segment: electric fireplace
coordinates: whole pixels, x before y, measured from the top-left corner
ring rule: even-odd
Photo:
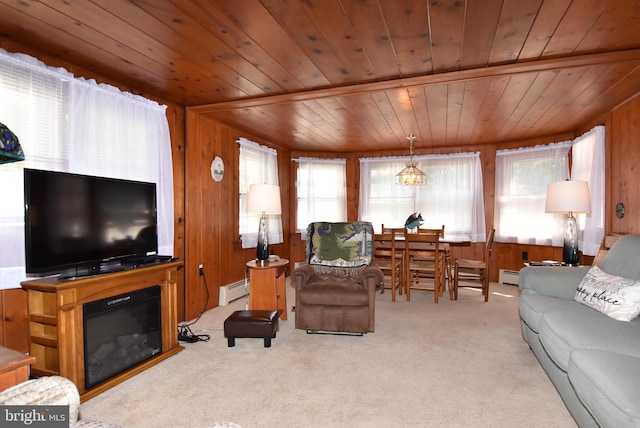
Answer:
[[[154,356],[162,352],[161,311],[161,287],[157,285],[135,291],[84,304],[83,309],[85,388],[88,390]]]

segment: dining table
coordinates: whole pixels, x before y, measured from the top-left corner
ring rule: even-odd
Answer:
[[[452,234],[446,234],[439,239],[439,250],[444,257],[445,271],[448,280],[452,280],[452,270],[453,263],[452,259],[451,246],[470,246],[471,242],[468,236],[464,236]],[[405,244],[404,234],[396,234],[396,252],[401,254],[403,265],[401,283],[401,287],[406,291],[408,286],[405,271],[408,255],[406,251]],[[408,243],[410,246],[409,251],[414,250],[428,250],[433,248],[433,243],[413,242]],[[374,245],[380,249],[391,249],[391,241],[379,241],[375,240]]]

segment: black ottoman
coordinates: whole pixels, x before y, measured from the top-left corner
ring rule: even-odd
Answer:
[[[276,332],[278,327],[279,311],[261,310],[240,310],[232,313],[224,322],[224,333],[228,340],[228,346],[231,347],[235,346],[235,338],[264,338],[264,347],[271,347],[271,339],[276,337]]]

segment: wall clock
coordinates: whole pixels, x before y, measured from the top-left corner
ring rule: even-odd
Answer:
[[[222,180],[224,175],[224,163],[222,159],[220,157],[216,156],[212,162],[211,167],[211,174],[214,181],[218,182]]]

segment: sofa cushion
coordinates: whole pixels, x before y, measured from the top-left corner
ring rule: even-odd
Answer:
[[[582,280],[575,293],[575,300],[601,312],[614,319],[621,321],[629,321],[637,317],[640,313],[640,281],[628,279],[606,273],[596,266],[593,266]]]
[[[565,373],[568,369],[571,352],[581,349],[595,349],[608,350],[640,357],[640,318],[627,322],[616,321],[586,306],[569,300],[566,310],[546,312],[541,317],[539,336],[542,345],[549,356]]]
[[[539,332],[541,319],[544,312],[558,310],[562,311],[571,306],[570,301],[564,298],[535,294],[521,294],[519,300],[519,306],[520,316],[523,322],[532,330],[537,333]]]
[[[579,350],[572,353],[568,370],[569,379],[578,397],[591,413],[601,426],[624,427],[640,427],[640,358],[632,356],[601,350]]]

